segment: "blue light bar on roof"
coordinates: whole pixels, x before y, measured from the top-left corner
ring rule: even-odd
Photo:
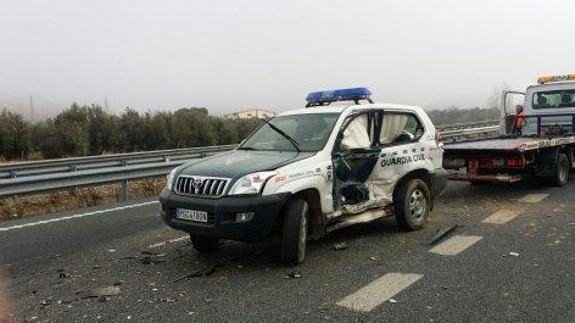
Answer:
[[[332,102],[339,101],[353,101],[364,100],[368,99],[372,94],[370,90],[364,87],[354,88],[322,91],[314,92],[310,93],[306,98],[308,105],[313,105],[315,104],[320,105],[324,103],[328,104]]]

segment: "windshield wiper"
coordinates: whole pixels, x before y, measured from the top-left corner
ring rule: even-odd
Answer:
[[[296,148],[297,152],[301,152],[301,150],[299,147],[298,143],[292,137],[287,134],[282,130],[276,126],[267,121],[268,120],[263,119],[264,122],[277,132],[285,138]]]

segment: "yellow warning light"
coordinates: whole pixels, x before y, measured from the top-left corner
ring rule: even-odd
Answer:
[[[575,74],[569,74],[565,75],[560,75],[546,76],[542,76],[537,79],[537,83],[539,84],[543,84],[552,82],[571,81],[575,81]]]

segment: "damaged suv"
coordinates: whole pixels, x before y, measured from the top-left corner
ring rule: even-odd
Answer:
[[[282,113],[265,122],[233,151],[189,162],[173,170],[168,176],[167,186],[160,195],[161,215],[166,224],[175,229],[189,232],[193,246],[202,253],[213,250],[221,239],[251,242],[261,240],[273,233],[278,233],[282,238],[282,259],[290,264],[304,261],[307,241],[320,238],[336,229],[394,215],[400,227],[407,230],[416,230],[423,227],[433,207],[433,201],[444,189],[448,177],[442,166],[442,145],[434,126],[424,111],[417,107],[373,103],[370,98],[371,93],[366,87],[331,91],[315,92],[308,95],[306,108]],[[351,104],[331,104],[339,101],[351,101]]]

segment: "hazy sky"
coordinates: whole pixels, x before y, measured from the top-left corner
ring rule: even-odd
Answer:
[[[375,1],[303,0],[154,1],[132,0],[0,0],[0,105],[25,104],[27,95],[35,95],[37,109],[56,104],[66,105],[73,101],[102,104],[107,95],[112,109],[118,111],[127,106],[154,110],[187,106],[206,106],[215,114],[248,107],[270,108],[279,111],[303,106],[305,95],[314,90],[366,85],[374,92],[376,101],[422,105],[428,109],[453,105],[469,107],[483,104],[496,87],[507,84],[514,88],[526,88],[540,74],[575,72],[575,1],[533,0],[418,0]]]

